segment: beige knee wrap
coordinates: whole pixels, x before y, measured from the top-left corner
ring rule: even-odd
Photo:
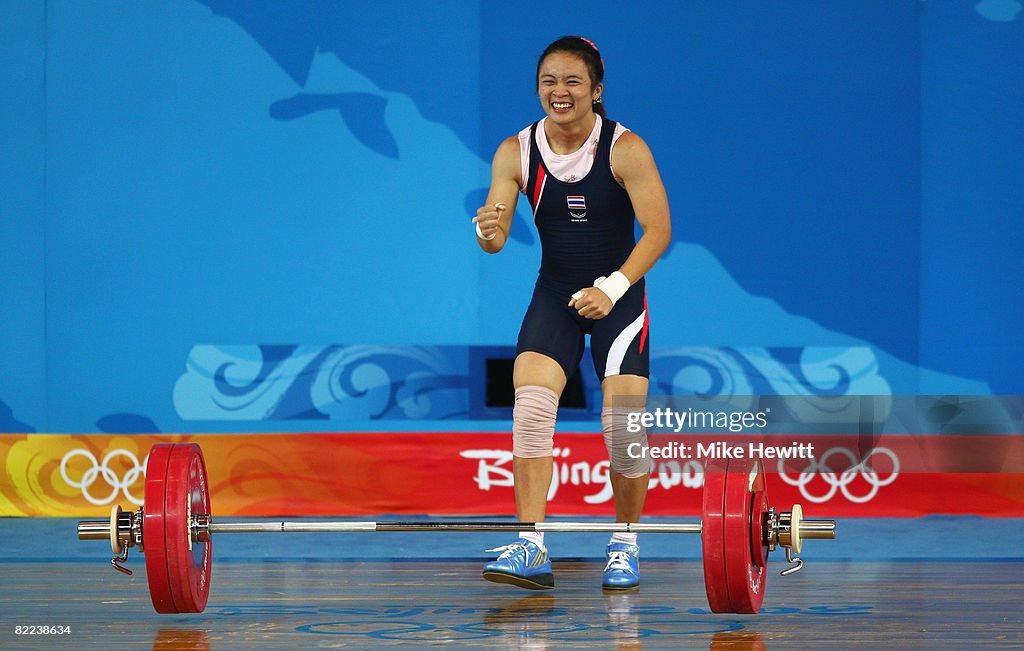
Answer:
[[[537,458],[552,456],[553,440],[559,397],[553,390],[542,386],[529,385],[516,388],[513,415],[513,455],[522,458]]]
[[[647,431],[637,420],[630,428],[629,413],[643,413],[642,409],[622,407],[605,407],[602,411],[602,430],[609,457],[611,470],[628,478],[636,478],[649,474],[652,469],[652,463],[645,453],[648,447]],[[630,429],[636,430],[639,424],[639,430],[631,433]]]

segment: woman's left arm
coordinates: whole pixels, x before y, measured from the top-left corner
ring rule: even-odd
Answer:
[[[581,289],[571,297],[568,306],[577,310],[581,316],[595,320],[603,318],[611,312],[615,303],[627,290],[650,270],[667,248],[671,239],[671,223],[667,196],[659,173],[647,144],[639,136],[627,131],[617,141],[612,151],[612,167],[616,176],[623,184],[630,198],[638,221],[644,232],[631,253],[619,270],[612,270],[595,293],[589,288]]]
[[[667,195],[651,151],[643,139],[631,132],[626,132],[618,139],[612,152],[612,166],[615,174],[623,183],[632,203],[639,223],[644,232],[630,255],[619,271],[627,277],[631,284],[636,282],[650,270],[667,248],[671,240],[671,221]]]

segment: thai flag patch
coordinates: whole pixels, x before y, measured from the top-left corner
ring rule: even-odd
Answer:
[[[585,196],[567,196],[567,202],[569,210],[586,210],[585,200]]]

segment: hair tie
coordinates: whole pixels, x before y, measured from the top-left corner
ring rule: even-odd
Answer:
[[[605,68],[605,63],[603,57],[600,56],[600,52],[598,48],[594,42],[589,39],[585,37],[579,36],[578,38],[586,43],[591,46],[596,53],[598,53],[601,62],[602,68],[602,72]]]

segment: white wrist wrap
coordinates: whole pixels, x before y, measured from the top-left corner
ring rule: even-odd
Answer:
[[[594,282],[594,287],[598,288],[608,296],[614,306],[617,302],[626,292],[630,288],[631,284],[628,278],[619,271],[615,271],[610,276],[598,278]]]
[[[478,223],[476,225],[476,233],[479,238],[485,240],[493,240],[496,235],[496,232],[491,234],[490,236],[484,236],[482,232]]]

